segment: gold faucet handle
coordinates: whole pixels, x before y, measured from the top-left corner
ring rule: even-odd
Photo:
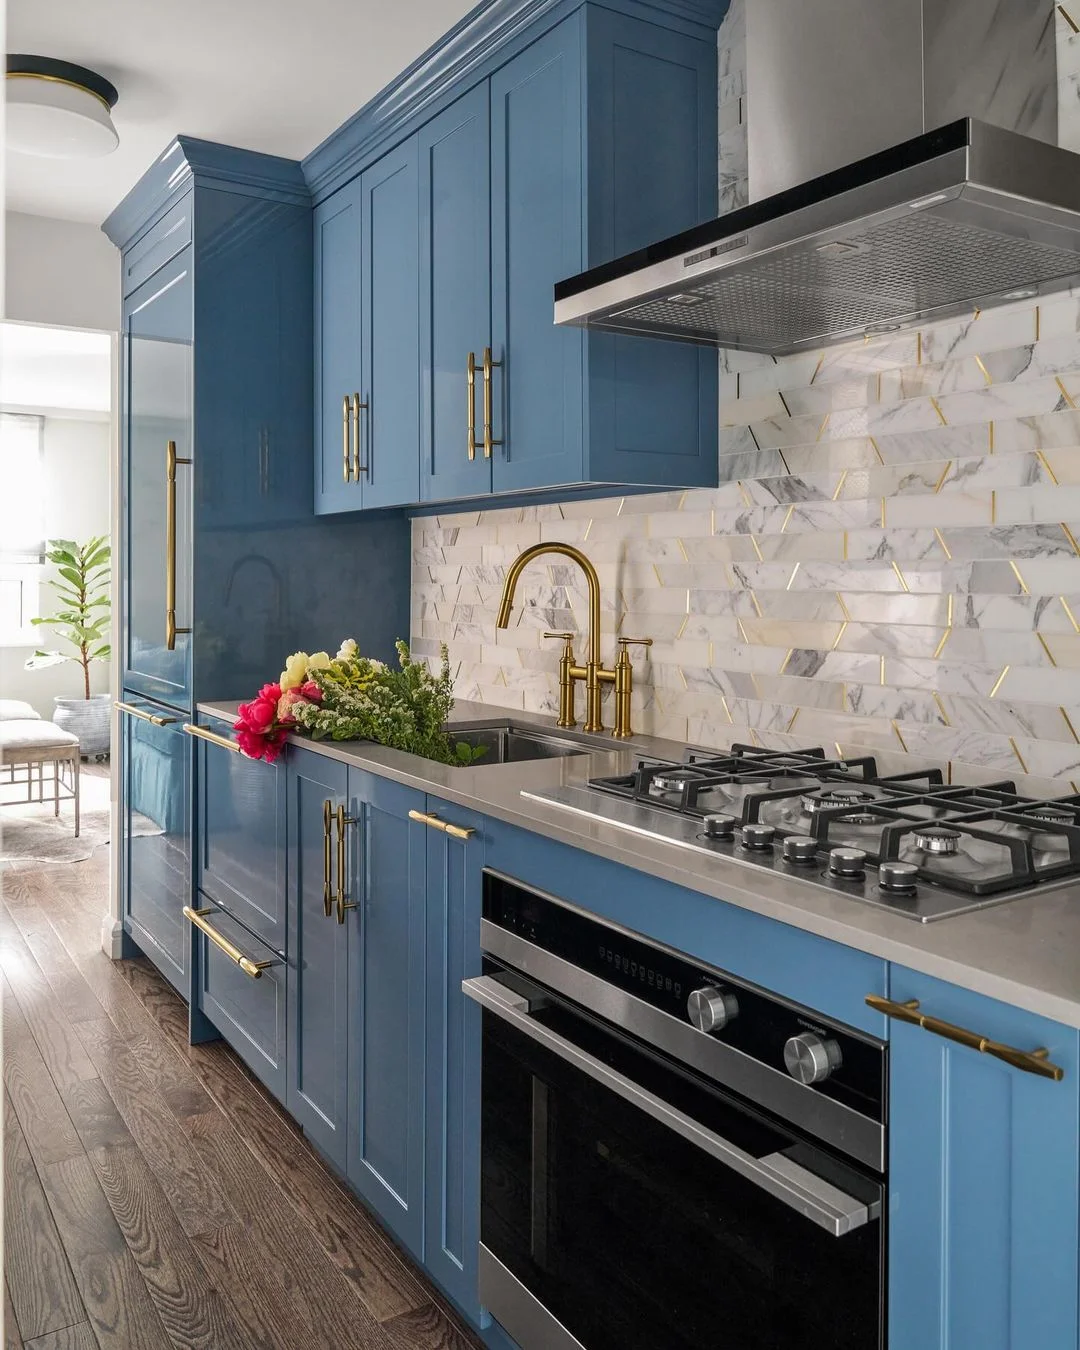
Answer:
[[[568,648],[572,648],[573,641],[577,635],[573,632],[549,631],[545,631],[543,635],[544,639],[556,639],[564,641]]]
[[[648,637],[639,638],[627,637],[621,637],[617,639],[619,650],[619,660],[629,660],[628,645],[641,645],[645,647],[651,647],[653,644],[653,639]]]

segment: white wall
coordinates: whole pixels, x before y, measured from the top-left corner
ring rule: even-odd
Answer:
[[[10,320],[107,331],[118,330],[120,322],[120,286],[119,253],[97,226],[90,224],[10,212],[6,216],[5,317]]]
[[[111,428],[108,421],[88,421],[50,417],[45,420],[43,452],[46,537],[84,540],[91,535],[110,533],[110,471]],[[33,672],[24,671],[23,664],[33,646],[0,647],[0,695],[30,702],[43,717],[52,717],[53,695],[82,696],[80,669],[71,663]],[[106,693],[109,688],[108,665],[97,662],[92,669],[92,693]],[[42,629],[40,645],[48,649],[54,645],[48,632]],[[42,609],[50,602],[50,591],[42,587]]]

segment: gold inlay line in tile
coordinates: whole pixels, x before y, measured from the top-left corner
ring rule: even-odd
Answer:
[[[900,583],[902,588],[905,593],[910,593],[910,589],[898,562],[893,559],[892,568]]]
[[[843,469],[832,498],[834,502],[839,499],[847,478],[849,470]]]
[[[1038,342],[1041,336],[1041,306],[1037,305],[1035,308],[1034,320],[1035,328],[1035,341]]]
[[[738,479],[737,484],[745,505],[749,508],[753,508],[753,501],[743,481]]]
[[[1080,634],[1080,626],[1069,605],[1064,596],[1059,596],[1060,602],[1075,631]]]
[[[995,427],[994,422],[992,419],[988,425],[989,447],[989,452],[991,455],[995,453]]]
[[[1077,404],[1073,398],[1069,393],[1061,377],[1057,376],[1055,380],[1057,386],[1071,409],[1077,409]]]
[[[974,309],[972,317],[972,321],[977,321],[981,316],[982,311],[980,307],[976,306]]]
[[[846,630],[849,625],[849,620],[845,619],[842,623],[830,650],[837,650]]]
[[[810,381],[810,384],[813,385],[821,370],[826,358],[825,352],[822,352],[820,356]]]
[[[886,527],[887,510],[886,505],[886,498],[882,495],[880,502],[880,528],[884,530]]]
[[[1053,468],[1044,451],[1036,450],[1036,455],[1054,485],[1059,485],[1059,480]]]
[[[816,441],[820,442],[828,425],[832,413],[827,411],[821,423],[817,434]]]
[[[749,591],[750,598],[758,618],[763,618],[763,612],[759,601],[754,590]]]
[[[842,537],[842,560],[847,562],[849,554],[848,555],[849,544],[848,531],[844,530]]]
[[[884,466],[886,462],[880,450],[875,437],[871,436],[868,438],[871,446],[878,460],[880,465]]]
[[[931,395],[929,400],[942,425],[948,425],[947,419],[936,397]]]
[[[989,692],[988,697],[991,699],[995,698],[1010,671],[1010,665],[1006,664],[1000,673]]]
[[[908,752],[908,748],[900,731],[897,721],[894,719],[891,723],[892,729],[902,749],[906,754]]]
[[[801,566],[801,562],[796,562],[794,565],[786,587],[786,590],[790,591]]]
[[[946,464],[935,486],[934,490],[935,494],[940,493],[947,478],[954,465],[954,461],[950,460]]]
[[[1074,534],[1070,527],[1062,521],[1061,527],[1076,555],[1080,556],[1080,547]]]
[[[763,555],[759,544],[755,536],[752,533],[749,537],[758,561],[763,561]]]
[[[1057,667],[1057,662],[1049,645],[1044,635],[1040,632],[1036,631],[1036,636],[1040,643],[1051,665]]]
[[[880,686],[885,686],[886,682],[886,658],[884,654],[880,656],[879,680]]]
[[[790,475],[791,471],[789,464],[782,448],[777,447],[777,452],[781,460],[785,473]]]
[[[951,726],[952,724],[946,708],[940,695],[935,691],[932,695],[943,721],[945,726]]]
[[[687,614],[683,619],[681,624],[675,636],[676,642],[682,638],[689,623],[689,615]]]
[[[796,707],[792,714],[786,729],[787,733],[791,733],[801,710],[800,708]]]
[[[743,642],[748,645],[750,644],[750,640],[747,634],[742,618],[736,615],[736,624]]]
[[[996,523],[997,506],[996,497],[996,490],[991,489],[990,512],[990,519],[992,524]]]
[[[1022,594],[1030,594],[1029,588],[1021,573],[1015,560],[1010,560],[1009,565],[1015,576],[1021,588]]]
[[[783,675],[793,655],[794,648],[789,648],[779,669],[777,674]]]
[[[992,385],[993,381],[992,377],[983,359],[980,355],[975,355],[974,359],[984,377],[988,386]]]
[[[1072,721],[1066,709],[1062,706],[1059,710],[1074,741],[1080,745],[1080,736],[1078,736]]]
[[[1080,28],[1069,12],[1063,4],[1059,3],[1056,8],[1074,34],[1080,33]]]
[[[784,394],[782,390],[777,390],[777,394],[785,413],[790,419],[792,415]]]
[[[1022,771],[1026,774],[1030,772],[1014,737],[1010,737],[1009,740],[1012,750],[1021,766]]]
[[[781,528],[781,533],[785,533],[795,510],[795,504],[791,503],[788,508],[783,522]]]
[[[921,329],[917,334],[917,345],[916,352],[917,360],[916,365],[922,365],[923,345]]]
[[[933,654],[934,659],[939,659],[944,648],[952,633],[952,625],[946,627]]]
[[[684,562],[689,562],[688,553],[683,540],[680,537],[676,542]]]
[[[841,593],[837,593],[837,600],[845,622],[846,623],[851,621],[851,615]]]
[[[954,605],[954,593],[950,591],[947,597],[947,626],[951,629],[953,625]]]
[[[733,724],[734,720],[730,711],[726,697],[722,692],[721,697],[721,702],[723,709],[729,720],[729,724]]]
[[[947,560],[952,561],[952,554],[939,528],[934,527],[934,535],[944,554]]]

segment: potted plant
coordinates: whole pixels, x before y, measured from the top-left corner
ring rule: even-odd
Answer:
[[[90,695],[90,664],[110,659],[111,648],[107,638],[110,620],[109,586],[111,550],[107,536],[95,536],[82,544],[60,539],[52,541],[45,555],[58,574],[47,581],[60,602],[55,613],[33,619],[32,624],[52,629],[72,650],[36,651],[25,663],[26,670],[40,669],[70,661],[82,667],[83,697],[55,696],[55,724],[78,736],[83,756],[107,754],[110,737],[110,695]]]

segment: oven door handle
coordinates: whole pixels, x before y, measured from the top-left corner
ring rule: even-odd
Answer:
[[[467,979],[461,984],[464,993],[487,1010],[586,1075],[612,1091],[833,1236],[840,1237],[880,1217],[880,1202],[867,1204],[837,1188],[778,1152],[759,1159],[744,1151],[529,1016],[529,1001],[490,975]]]

